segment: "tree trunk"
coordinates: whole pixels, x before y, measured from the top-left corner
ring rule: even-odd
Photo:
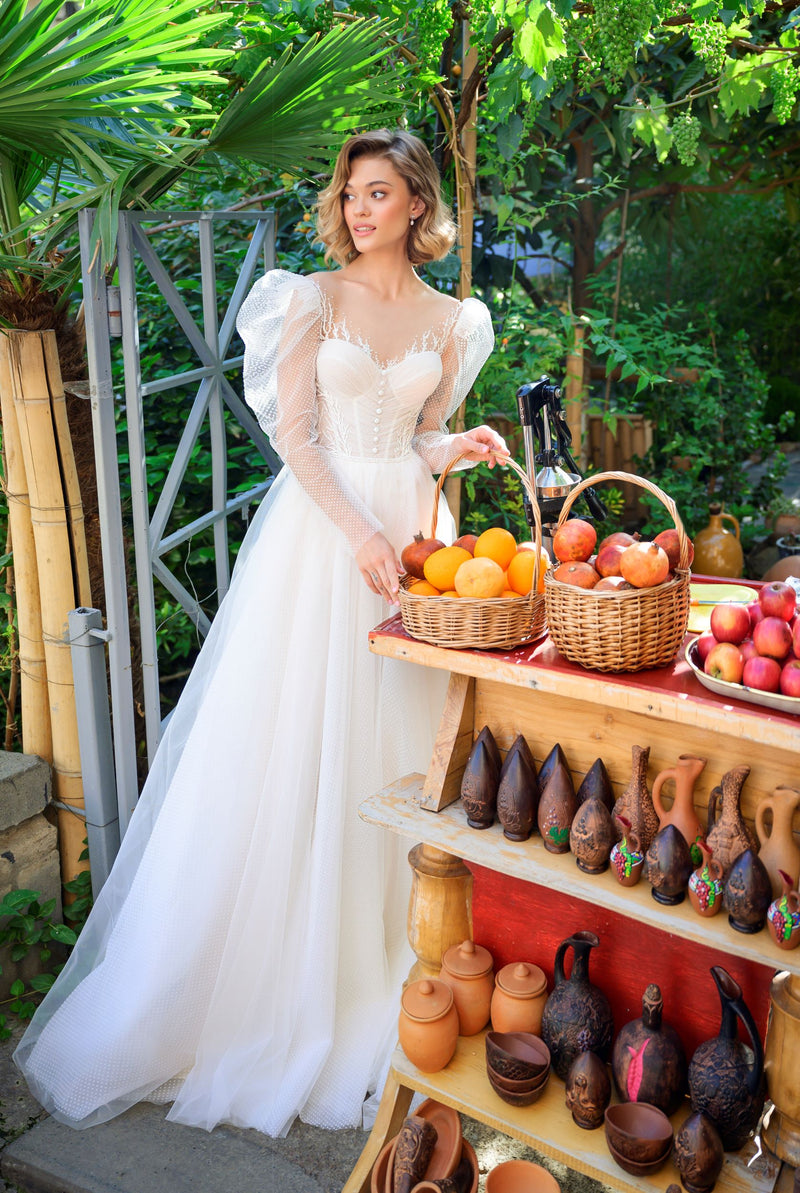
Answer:
[[[587,284],[595,269],[596,261],[596,215],[592,191],[593,153],[591,142],[578,136],[572,140],[576,158],[576,188],[586,196],[579,200],[573,226],[574,234],[573,238],[574,252],[572,273],[573,295],[572,303],[575,314],[582,314],[592,303]]]

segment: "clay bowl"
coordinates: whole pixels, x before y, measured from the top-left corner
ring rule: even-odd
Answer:
[[[534,1163],[519,1159],[504,1162],[496,1166],[487,1174],[485,1187],[487,1193],[559,1193],[560,1187],[556,1179],[544,1168]]]
[[[550,1074],[548,1070],[543,1081],[538,1085],[522,1093],[513,1093],[497,1085],[490,1072],[489,1081],[496,1094],[508,1104],[517,1107],[523,1107],[531,1105],[541,1097],[545,1090],[549,1080]]]
[[[371,1174],[371,1183],[370,1187],[371,1193],[385,1193],[387,1182],[387,1176],[389,1169],[389,1159],[394,1143],[394,1138],[386,1143],[380,1152],[373,1166]]]
[[[505,1033],[488,1031],[485,1038],[487,1066],[499,1076],[512,1080],[524,1080],[534,1078],[550,1067],[550,1053],[545,1043],[538,1037],[530,1033],[517,1032]]]
[[[462,1154],[462,1133],[460,1116],[456,1110],[432,1099],[427,1099],[414,1110],[414,1114],[431,1122],[437,1132],[437,1139],[425,1173],[426,1182],[450,1176],[455,1171]]]
[[[515,1081],[500,1076],[487,1066],[487,1075],[494,1086],[510,1093],[523,1094],[536,1089],[547,1081],[550,1073],[549,1067],[535,1078],[523,1081]]]
[[[673,1129],[669,1118],[657,1107],[641,1102],[629,1102],[608,1106],[605,1111],[605,1132],[608,1147],[631,1163],[646,1164],[662,1158],[672,1145]]]
[[[609,1151],[613,1159],[623,1170],[632,1175],[645,1176],[655,1173],[665,1164],[671,1153],[671,1143],[667,1145],[662,1155],[647,1163],[637,1163],[620,1154],[607,1140]]]

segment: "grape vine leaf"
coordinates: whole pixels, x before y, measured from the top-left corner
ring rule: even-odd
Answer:
[[[633,114],[632,125],[636,136],[646,144],[655,148],[659,163],[665,161],[667,157],[672,144],[672,136],[669,126],[668,115],[663,103],[659,102],[656,107],[650,106],[646,107],[642,106],[641,111],[637,111]]]
[[[720,90],[720,103],[728,120],[737,113],[745,115],[757,108],[767,84],[766,72],[757,70],[759,66],[767,65],[766,56],[762,55],[755,59],[729,61]]]

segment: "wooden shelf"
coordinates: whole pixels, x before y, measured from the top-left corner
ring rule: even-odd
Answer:
[[[753,935],[742,934],[729,926],[724,910],[713,918],[698,917],[687,900],[676,906],[664,906],[653,899],[645,879],[632,888],[622,888],[610,870],[600,875],[587,875],[577,867],[573,854],[549,854],[538,835],[525,842],[513,842],[505,838],[499,823],[486,830],[470,829],[460,800],[435,814],[420,807],[425,776],[409,775],[364,801],[358,811],[364,820],[415,840],[423,841],[469,862],[537,884],[554,887],[561,892],[591,903],[601,902],[605,908],[700,944],[774,968],[800,974],[800,950],[780,951],[765,929]]]
[[[544,1094],[539,1101],[526,1108],[512,1108],[496,1095],[486,1078],[484,1032],[475,1036],[459,1038],[456,1054],[446,1068],[435,1074],[421,1074],[408,1060],[400,1049],[394,1053],[391,1072],[398,1083],[451,1106],[457,1110],[535,1148],[543,1154],[591,1177],[622,1193],[663,1193],[671,1183],[679,1183],[679,1174],[670,1159],[660,1171],[650,1178],[630,1176],[619,1167],[608,1152],[603,1127],[589,1132],[576,1126],[565,1105],[563,1082],[552,1073]],[[715,1187],[715,1193],[773,1193],[780,1165],[773,1157],[755,1157],[755,1148],[751,1145],[737,1153],[726,1153],[723,1171]],[[688,1107],[677,1112],[673,1119],[676,1132],[688,1113]]]

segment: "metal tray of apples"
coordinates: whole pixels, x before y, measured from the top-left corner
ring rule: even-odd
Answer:
[[[687,643],[685,654],[688,663],[701,684],[715,693],[795,715],[800,714],[800,657],[800,627],[797,623],[798,584],[775,581],[760,588],[756,599],[744,607],[743,602],[724,598],[712,608],[710,630]],[[717,658],[716,669],[720,674],[707,673],[704,666],[708,666],[715,654],[728,651],[731,657]],[[738,658],[738,675],[741,675],[742,656],[745,660],[743,681],[737,682],[730,675],[736,668],[737,643],[741,652]],[[727,672],[730,678],[721,678]]]

